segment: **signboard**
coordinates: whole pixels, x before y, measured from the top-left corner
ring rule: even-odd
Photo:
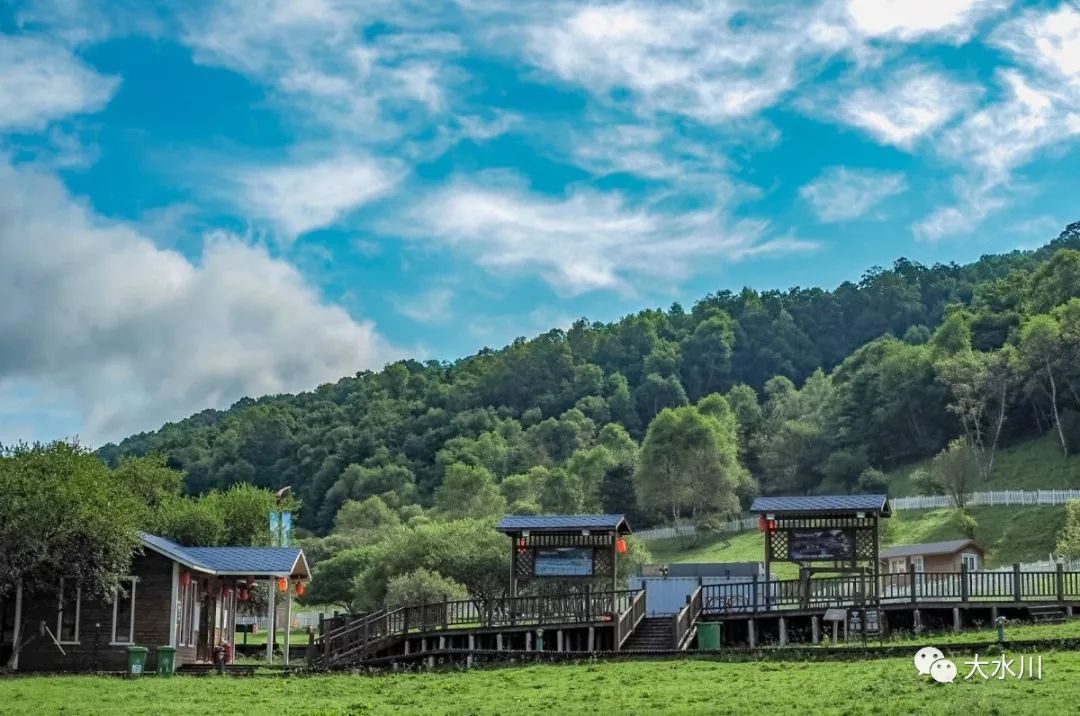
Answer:
[[[866,620],[866,634],[876,634],[880,633],[879,611],[875,608],[868,608],[864,610],[856,607],[849,610],[848,631],[849,634],[861,634],[863,629],[862,624],[862,614],[865,610]]]
[[[536,548],[534,567],[534,576],[541,577],[589,576],[593,574],[593,548],[569,547],[565,548]]]
[[[843,608],[830,608],[826,610],[823,620],[827,622],[841,622],[845,621],[846,615],[846,610]]]
[[[293,524],[292,523],[292,513],[287,511],[271,511],[269,514],[269,522],[272,545],[279,547],[291,546],[291,540]]]
[[[788,556],[791,561],[847,561],[854,559],[855,547],[854,533],[843,529],[790,529],[788,533]]]
[[[293,529],[293,516],[291,512],[283,511],[281,514],[281,541],[279,545],[285,547],[291,546],[292,533]]]

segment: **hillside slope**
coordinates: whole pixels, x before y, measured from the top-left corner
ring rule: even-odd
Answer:
[[[999,451],[994,470],[989,479],[977,481],[970,491],[1023,490],[1080,488],[1080,454],[1063,456],[1060,446],[1051,435],[1022,441],[1006,446]],[[920,494],[920,490],[911,480],[912,472],[929,469],[930,460],[920,460],[887,473],[888,493],[892,498]]]
[[[1021,507],[976,507],[969,510],[977,524],[974,537],[987,551],[987,566],[996,567],[1013,563],[1046,560],[1054,550],[1058,533],[1065,522],[1065,506],[1025,506]],[[710,539],[691,545],[681,539],[656,540],[647,543],[653,562],[756,562],[764,559],[764,536],[754,531],[731,536],[726,540]],[[883,533],[883,546],[941,541],[966,538],[966,534],[953,522],[951,510],[917,510],[896,513],[886,524]],[[790,564],[779,564],[774,571],[783,578],[797,578],[797,566]]]
[[[989,566],[1044,560],[1052,553],[1065,518],[1064,505],[1048,506],[998,507],[973,507],[968,510],[976,520],[975,538],[986,550]],[[1001,451],[997,458],[995,470],[990,481],[973,485],[973,491],[994,490],[1080,488],[1080,454],[1064,458],[1051,436],[1022,442]],[[654,562],[721,562],[762,561],[764,552],[763,536],[755,531],[728,536],[726,540],[708,539],[691,545],[685,540],[655,540],[648,543]],[[952,519],[953,509],[899,511],[884,525],[883,542],[884,546],[959,539],[967,537]],[[909,478],[913,471],[927,468],[928,461],[919,461],[897,469],[888,475],[888,493],[891,498],[919,494]],[[780,566],[780,574],[794,576],[798,571],[789,565]]]
[[[1080,445],[1080,394],[1062,390],[1054,407],[1045,397],[1042,352],[1053,348],[1053,373],[1063,384],[1080,385],[1080,335],[1070,329],[1080,308],[1080,222],[1039,250],[984,257],[972,264],[924,266],[900,258],[890,269],[875,268],[833,290],[794,288],[787,291],[721,291],[699,300],[691,309],[645,310],[608,325],[580,320],[567,331],[558,330],[446,364],[404,361],[304,393],[241,400],[227,411],[208,411],[102,448],[100,454],[113,465],[125,456],[160,452],[186,473],[189,491],[201,492],[242,481],[273,488],[290,485],[302,500],[301,526],[325,534],[345,501],[377,497],[407,521],[434,503],[449,472],[474,481],[474,492],[505,497],[506,505],[534,511],[629,511],[639,526],[661,518],[652,504],[639,511],[633,481],[637,446],[663,409],[696,403],[708,395],[722,394],[738,426],[739,459],[753,476],[753,488],[766,493],[864,490],[884,470],[934,455],[963,430],[951,402],[981,364],[1008,364],[1003,444],[1057,430]],[[485,499],[482,505],[494,510],[499,500]]]

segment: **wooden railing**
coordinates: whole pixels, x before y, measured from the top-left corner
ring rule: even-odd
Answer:
[[[682,649],[703,610],[703,587],[699,585],[687,599],[687,603],[673,618],[673,648],[677,650]]]
[[[324,621],[323,630],[315,644],[318,663],[327,666],[349,658],[364,658],[410,633],[429,633],[457,629],[600,623],[609,622],[619,626],[629,624],[626,637],[644,614],[644,592],[627,590],[611,592],[593,592],[587,589],[579,593],[507,597],[488,600],[447,600],[438,603],[414,605],[355,617],[339,616]]]
[[[629,638],[637,626],[646,615],[646,590],[640,590],[634,594],[628,609],[619,613],[616,623],[615,638],[615,646],[616,650],[620,649]]]
[[[915,572],[880,574],[876,581],[871,573],[803,580],[774,580],[767,583],[755,580],[743,583],[704,585],[703,590],[703,611],[708,614],[740,614],[786,609],[802,609],[847,606],[861,603],[863,599],[884,604],[932,602],[1061,602],[1080,599],[1080,572],[1058,569],[1051,571],[1023,571],[1017,565],[1010,571]]]

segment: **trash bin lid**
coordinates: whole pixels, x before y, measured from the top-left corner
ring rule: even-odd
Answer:
[[[172,646],[165,645],[157,647],[157,652],[175,652],[176,648]]]
[[[142,653],[146,653],[150,650],[146,647],[140,646],[129,646],[127,648],[128,652]]]

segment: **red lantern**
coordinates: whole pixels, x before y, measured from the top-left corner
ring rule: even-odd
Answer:
[[[283,593],[287,592],[288,588],[288,579],[283,577],[282,577],[277,580],[278,591]]]
[[[520,537],[518,543],[518,553],[524,553],[527,549],[527,541],[525,537]]]
[[[624,538],[619,537],[616,542],[616,550],[618,554],[625,554],[627,550],[627,544]]]
[[[305,584],[301,581],[297,581],[295,587],[295,592],[296,596],[301,597],[303,596],[305,589]]]
[[[776,532],[777,528],[777,521],[772,519],[768,520],[768,532],[772,533]]]
[[[760,516],[758,522],[758,528],[760,532],[765,532],[767,527],[767,523],[764,516]]]

